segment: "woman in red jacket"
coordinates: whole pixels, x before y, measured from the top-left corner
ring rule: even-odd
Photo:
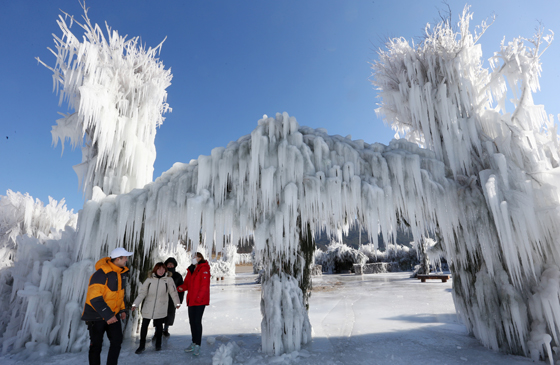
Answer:
[[[202,317],[204,312],[205,306],[209,305],[210,295],[210,266],[201,253],[197,253],[196,257],[193,261],[193,265],[189,266],[186,278],[183,284],[177,287],[178,292],[187,291],[187,297],[186,301],[188,308],[189,319],[191,330],[192,341],[190,346],[184,352],[193,352],[194,356],[199,356],[202,333]]]

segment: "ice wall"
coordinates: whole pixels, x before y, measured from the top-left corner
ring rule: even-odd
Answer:
[[[63,145],[69,139],[72,147],[82,146],[82,162],[74,167],[87,200],[92,199],[93,187],[97,186],[106,194],[120,194],[142,187],[153,180],[153,165],[156,157],[155,142],[156,128],[164,122],[163,114],[171,110],[166,102],[167,96],[166,88],[170,85],[172,74],[157,57],[162,45],[152,48],[145,49],[138,36],[128,40],[106,25],[106,36],[99,25],[92,25],[84,5],[84,23],[80,24],[72,17],[66,14],[60,16],[57,22],[62,32],[62,37],[54,36],[56,64],[53,68],[40,61],[53,72],[53,88],[60,96],[59,104],[66,102],[73,113],[63,116],[52,129],[52,138],[55,145],[60,141]],[[82,28],[84,32],[83,37],[76,36],[70,29],[73,24]]]
[[[460,187],[457,198],[458,208],[455,236],[448,235],[440,222],[436,232],[444,247],[454,275],[453,292],[457,310],[469,330],[487,347],[538,358],[547,355],[552,364],[551,339],[558,346],[560,302],[557,280],[559,269],[559,183],[558,174],[559,150],[557,130],[544,108],[533,104],[532,95],[539,87],[540,55],[553,38],[539,33],[532,39],[518,38],[509,43],[502,42],[499,50],[491,59],[492,71],[483,68],[481,48],[477,42],[488,26],[484,23],[472,33],[468,27],[472,16],[466,7],[456,28],[446,21],[426,30],[426,39],[416,46],[401,38],[390,40],[373,65],[373,83],[378,87],[382,100],[379,111],[400,135],[432,151],[436,159],[443,162],[450,176]],[[512,105],[505,102],[509,93],[513,94]]]

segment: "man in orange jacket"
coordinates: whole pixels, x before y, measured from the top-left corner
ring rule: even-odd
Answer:
[[[88,326],[90,337],[90,345],[88,357],[90,365],[101,365],[100,355],[102,346],[105,331],[110,341],[110,346],[107,358],[107,365],[117,365],[119,357],[123,335],[120,321],[126,318],[124,299],[124,282],[129,270],[126,266],[128,258],[132,253],[127,251],[123,248],[116,248],[111,252],[110,257],[105,257],[96,263],[96,272],[91,276],[89,284],[82,318]]]

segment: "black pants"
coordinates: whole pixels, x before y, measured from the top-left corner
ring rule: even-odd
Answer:
[[[166,318],[162,318],[160,319],[154,319],[155,335],[156,344],[156,348],[161,347],[162,341],[163,324]],[[148,328],[150,323],[151,319],[147,318],[143,318],[141,327],[140,336],[140,345],[145,346]]]
[[[188,309],[189,320],[191,329],[192,341],[195,344],[201,346],[202,328],[202,319],[205,307],[206,306],[189,306]]]
[[[91,321],[87,322],[90,338],[90,346],[88,355],[89,363],[91,365],[100,365],[101,361],[100,356],[102,348],[104,332],[106,332],[110,341],[110,345],[107,360],[107,365],[117,365],[122,343],[123,336],[120,319],[118,321],[109,325],[105,320]]]

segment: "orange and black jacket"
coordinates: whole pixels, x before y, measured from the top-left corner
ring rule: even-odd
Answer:
[[[124,294],[125,280],[129,270],[127,267],[121,268],[113,264],[109,256],[98,261],[95,266],[96,271],[90,278],[83,314],[81,319],[87,321],[108,320],[119,313],[125,311]]]

